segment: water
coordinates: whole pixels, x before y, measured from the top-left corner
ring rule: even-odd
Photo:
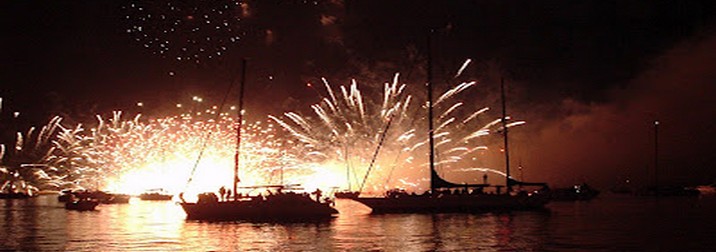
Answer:
[[[316,223],[258,223],[234,222],[214,223],[187,221],[181,208],[172,202],[151,202],[134,199],[127,205],[100,205],[97,212],[79,212],[65,210],[55,197],[49,195],[27,200],[0,200],[0,248],[5,250],[40,251],[157,251],[410,251],[713,251],[716,247],[716,197],[656,199],[614,195],[605,195],[590,202],[552,202],[546,211],[493,214],[421,214],[369,215],[369,209],[353,201],[339,200],[336,205],[341,214],[333,220]]]

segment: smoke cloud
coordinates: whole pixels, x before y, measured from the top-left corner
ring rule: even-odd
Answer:
[[[588,104],[570,99],[564,99],[545,110],[536,110],[532,108],[520,108],[524,111],[551,111],[550,114],[531,113],[526,116],[529,126],[513,131],[514,161],[518,159],[523,162],[526,180],[545,180],[559,186],[585,182],[607,187],[623,185],[628,180],[631,185],[636,187],[651,184],[658,178],[659,184],[693,184],[712,183],[716,177],[716,159],[712,151],[716,148],[716,97],[716,36],[710,35],[684,41],[655,59],[652,65],[633,79],[624,87],[611,90],[608,102]],[[658,130],[658,155],[655,155],[655,119],[660,122]],[[655,156],[658,156],[658,175],[654,172]]]

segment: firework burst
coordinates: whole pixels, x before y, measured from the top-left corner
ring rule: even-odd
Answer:
[[[152,188],[163,188],[175,193],[183,191],[190,195],[205,191],[214,191],[221,186],[230,186],[233,180],[233,159],[237,124],[233,116],[237,111],[218,111],[217,105],[203,110],[203,114],[180,111],[173,116],[144,119],[139,115],[124,120],[121,112],[114,112],[109,119],[97,115],[96,127],[86,129],[80,125],[71,128],[58,126],[61,130],[54,141],[54,148],[45,160],[50,165],[70,172],[63,177],[67,183],[84,188],[96,188],[118,192],[136,194]],[[245,123],[242,132],[241,164],[239,177],[245,185],[278,183],[284,174],[288,183],[300,182],[311,166],[297,162],[297,158],[284,149],[296,145],[290,140],[276,138],[274,125],[270,122]]]
[[[323,170],[329,170],[336,174],[345,174],[341,170],[349,169],[359,176],[340,179],[333,185],[360,184],[371,163],[375,162],[373,169],[368,177],[366,191],[378,192],[388,188],[397,187],[419,190],[426,188],[428,145],[426,127],[426,114],[427,105],[411,102],[413,96],[407,93],[407,85],[400,83],[398,73],[391,82],[384,84],[382,96],[364,96],[354,80],[347,86],[332,87],[324,78],[323,83],[326,94],[319,103],[311,106],[312,114],[306,115],[296,112],[286,112],[283,118],[271,117],[307,149],[312,153],[310,162],[321,165]],[[475,167],[474,164],[481,150],[488,150],[481,137],[499,129],[500,119],[485,122],[486,107],[474,109],[473,104],[466,104],[458,99],[458,95],[465,92],[475,86],[478,82],[471,81],[458,84],[441,93],[433,105],[436,112],[435,145],[437,156],[436,166],[443,172],[466,171],[500,172],[492,169]],[[377,151],[381,137],[386,137],[379,154]],[[524,122],[516,122],[509,126],[515,126]]]
[[[62,167],[57,167],[47,163],[46,161],[54,150],[52,142],[54,138],[58,136],[58,130],[60,127],[61,117],[55,117],[38,131],[32,126],[26,133],[17,132],[13,148],[8,149],[5,144],[0,144],[0,191],[7,192],[16,192],[33,193],[41,189],[47,189],[56,188],[63,184],[67,175],[72,172]]]
[[[192,62],[199,64],[204,61],[220,58],[231,48],[238,44],[244,34],[241,23],[243,17],[248,15],[246,4],[239,1],[215,1],[200,0],[196,1],[137,1],[123,7],[126,12],[126,19],[128,23],[127,33],[132,35],[133,39],[154,54],[181,62]]]

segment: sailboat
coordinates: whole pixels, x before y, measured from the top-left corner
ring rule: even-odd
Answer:
[[[179,194],[181,202],[179,203],[187,215],[187,219],[194,220],[260,220],[283,221],[297,221],[330,218],[339,212],[332,207],[333,202],[329,199],[322,198],[321,190],[317,190],[311,194],[299,192],[299,185],[266,185],[238,187],[239,179],[238,173],[239,169],[239,155],[241,144],[241,134],[243,101],[246,70],[246,60],[243,60],[242,77],[240,84],[237,135],[234,164],[233,196],[230,192],[225,195],[222,187],[221,197],[217,197],[215,193],[199,193],[197,202],[186,202],[183,198],[183,193]],[[268,194],[250,194],[259,190],[265,190]],[[247,193],[240,192],[239,189],[247,191]]]
[[[532,183],[517,181],[510,177],[507,135],[506,112],[504,97],[504,82],[502,82],[502,131],[504,139],[506,164],[506,186],[496,186],[496,193],[485,193],[483,189],[490,186],[489,184],[458,184],[447,181],[439,176],[434,167],[435,162],[432,91],[432,68],[430,55],[428,55],[428,82],[426,86],[428,95],[428,138],[430,153],[429,159],[430,177],[430,191],[420,195],[408,194],[403,190],[395,189],[387,191],[382,197],[364,197],[360,196],[353,199],[372,209],[372,213],[431,213],[499,211],[540,209],[550,201],[547,183]],[[527,187],[535,185],[541,189],[531,191],[519,190],[513,190],[513,186]],[[506,187],[506,192],[501,192],[501,187]]]
[[[357,191],[353,191],[351,185],[350,170],[350,166],[348,160],[348,155],[347,150],[348,148],[346,147],[345,157],[346,165],[346,173],[347,189],[341,190],[334,193],[335,198],[344,199],[351,199],[355,198],[359,196],[359,192]]]

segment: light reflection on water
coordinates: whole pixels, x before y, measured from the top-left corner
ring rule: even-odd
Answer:
[[[612,198],[604,197],[590,202],[554,202],[549,205],[549,211],[493,214],[419,214],[369,215],[369,209],[353,201],[339,199],[337,208],[341,213],[338,217],[329,221],[313,223],[288,223],[208,222],[186,221],[184,212],[173,202],[156,202],[133,199],[130,204],[116,205],[99,205],[98,211],[88,212],[66,211],[54,196],[42,196],[34,199],[0,201],[0,217],[3,221],[0,230],[7,235],[0,236],[0,248],[21,250],[126,251],[158,250],[167,251],[224,251],[229,250],[256,251],[466,251],[518,250],[523,251],[564,250],[665,250],[711,250],[716,243],[711,238],[716,237],[715,198],[670,199],[657,201],[640,198]]]

